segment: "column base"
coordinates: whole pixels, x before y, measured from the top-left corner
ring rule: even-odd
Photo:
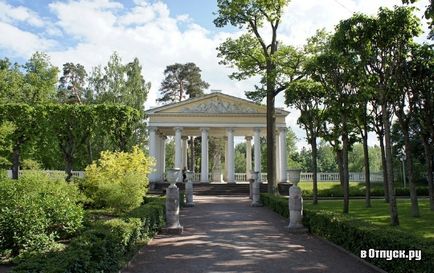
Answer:
[[[163,228],[162,230],[162,233],[167,234],[177,235],[182,234],[183,230],[183,227],[181,226],[177,227],[167,228]]]
[[[287,228],[289,233],[297,234],[301,234],[309,232],[308,231],[308,229],[304,227],[290,227],[288,226]]]
[[[249,206],[254,207],[263,207],[263,204],[261,203],[256,202],[255,204],[255,202],[253,203]]]
[[[193,207],[196,205],[193,203],[187,203],[186,202],[185,207]]]

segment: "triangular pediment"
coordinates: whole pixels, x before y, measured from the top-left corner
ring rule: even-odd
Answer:
[[[152,115],[153,114],[177,113],[182,114],[221,114],[266,114],[266,107],[263,105],[255,103],[251,101],[220,93],[212,93],[201,97],[192,99],[159,107],[148,110],[147,113]]]

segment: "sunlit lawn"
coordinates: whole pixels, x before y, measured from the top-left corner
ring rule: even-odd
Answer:
[[[429,200],[425,198],[419,200],[419,205],[421,217],[417,218],[411,217],[410,210],[410,199],[397,199],[400,224],[400,229],[420,237],[427,238],[434,241],[434,212],[429,210]],[[365,208],[365,200],[350,200],[350,211],[349,215],[369,221],[377,225],[389,225],[390,221],[388,204],[381,200],[372,200],[372,208]],[[306,200],[304,204],[305,208],[313,209],[328,210],[336,212],[342,212],[343,203],[342,200],[320,200],[318,205],[314,206],[310,200]]]
[[[330,189],[339,188],[341,187],[339,182],[318,182],[318,190],[326,190]],[[312,190],[312,182],[302,181],[297,185],[303,190]],[[364,183],[354,182],[350,182],[350,188],[363,188],[364,190]],[[381,183],[371,183],[371,188],[383,188],[383,184]]]

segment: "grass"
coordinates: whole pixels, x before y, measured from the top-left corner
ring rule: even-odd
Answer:
[[[397,201],[400,224],[399,228],[404,231],[411,233],[419,237],[432,240],[434,241],[434,211],[429,210],[429,199],[423,199],[419,200],[419,205],[421,217],[416,218],[411,216],[410,211],[410,200],[406,199],[398,199]],[[350,211],[349,215],[358,218],[371,222],[376,225],[383,226],[389,225],[390,221],[388,204],[383,201],[385,200],[372,200],[372,208],[366,208],[365,205],[364,200],[350,200]],[[341,212],[343,207],[343,200],[320,200],[318,205],[314,206],[309,200],[304,203],[305,208],[319,210],[327,210],[337,212]]]
[[[341,187],[339,182],[318,182],[317,184],[318,186],[318,191],[325,190],[340,189]],[[303,190],[312,190],[313,184],[312,182],[302,181],[297,185]],[[350,189],[365,189],[364,183],[356,182],[349,182],[350,186]],[[371,183],[371,189],[376,188],[383,189],[383,184],[381,183]]]

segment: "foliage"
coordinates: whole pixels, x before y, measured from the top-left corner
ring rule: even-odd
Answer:
[[[161,84],[160,90],[162,97],[157,99],[157,102],[163,103],[165,104],[173,102],[178,102],[184,100],[188,95],[188,98],[192,98],[197,97],[203,95],[203,90],[208,88],[209,84],[201,79],[201,69],[193,63],[179,64],[181,63],[175,63],[175,64],[167,66],[164,72],[165,77]]]
[[[43,175],[31,174],[33,175],[26,175],[15,181],[8,179],[1,181],[0,194],[0,250],[11,250],[13,256],[30,251],[43,251],[53,246],[55,239],[68,237],[75,233],[82,225],[83,213],[82,207],[78,204],[81,198],[77,188],[74,184],[69,184],[63,181],[52,180]]]
[[[328,211],[312,210],[305,208],[303,212],[304,217],[303,220],[304,225],[308,227],[311,232],[341,246],[359,257],[361,250],[367,250],[374,247],[380,249],[417,249],[422,251],[422,259],[419,261],[403,259],[399,259],[392,262],[382,259],[365,259],[369,262],[389,272],[429,272],[434,265],[434,260],[425,257],[431,257],[434,253],[434,248],[432,243],[400,230],[393,227],[379,227],[368,222],[345,215]],[[289,214],[287,199],[267,194],[261,194],[261,201],[276,212],[287,218]]]
[[[146,240],[154,236],[164,225],[164,202],[158,200],[154,200],[131,211],[120,218],[116,218],[108,220],[101,220],[94,223],[87,230],[77,237],[73,239],[64,251],[45,253],[32,256],[22,262],[11,271],[13,272],[53,273],[58,272],[84,273],[91,272],[118,272],[119,270],[137,248],[143,240]]]
[[[38,170],[42,169],[41,166],[41,165],[38,161],[31,159],[23,159],[21,165],[21,166],[23,170]]]
[[[101,153],[101,158],[90,165],[86,168],[86,176],[83,185],[86,195],[94,201],[94,206],[99,207],[105,207],[112,208],[123,211],[135,208],[140,205],[147,190],[148,180],[147,176],[151,170],[154,162],[141,150],[136,145],[131,152],[113,152],[105,151]]]
[[[238,69],[229,77],[239,80],[260,76],[260,85],[255,87],[255,91],[246,93],[248,97],[258,102],[266,96],[267,104],[267,159],[268,179],[268,191],[274,194],[277,190],[275,152],[276,133],[275,112],[275,96],[287,88],[287,83],[302,78],[301,66],[304,55],[293,47],[280,44],[277,37],[277,31],[282,18],[283,12],[289,1],[285,0],[252,1],[238,0],[231,1],[227,0],[217,0],[218,13],[214,23],[218,28],[231,25],[247,31],[236,39],[230,38],[226,39],[218,48],[218,57],[221,58],[220,64],[226,65]]]
[[[7,122],[2,122],[0,125],[0,169],[2,168],[7,169],[11,164],[10,162],[5,155],[7,156],[11,151],[12,149],[12,144],[10,138],[10,137],[14,132],[16,128],[12,122],[9,122],[5,121]]]
[[[69,63],[64,63],[63,66],[63,74],[59,80],[60,84],[59,85],[58,97],[61,102],[65,102],[70,103],[75,102],[80,103],[84,100],[85,84],[87,73],[83,65],[79,64]]]

